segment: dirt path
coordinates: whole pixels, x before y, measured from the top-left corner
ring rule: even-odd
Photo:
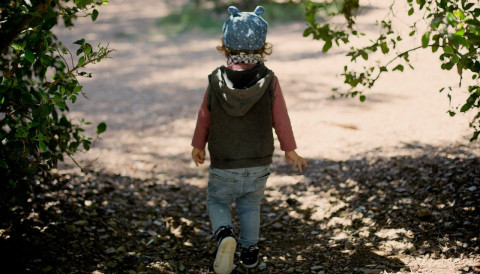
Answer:
[[[93,122],[106,121],[109,129],[98,146],[86,155],[79,157],[86,161],[99,158],[93,165],[126,175],[148,177],[153,173],[171,172],[172,160],[182,171],[189,168],[190,139],[195,125],[196,113],[206,86],[206,75],[223,61],[214,49],[218,41],[216,36],[190,33],[175,37],[166,37],[155,21],[168,12],[162,1],[145,1],[140,5],[133,6],[127,1],[116,1],[104,7],[96,24],[81,21],[72,31],[58,31],[66,45],[84,35],[90,41],[108,43],[117,50],[111,59],[90,68],[95,77],[82,81],[90,99],[78,102],[73,108],[75,117],[84,117]],[[308,158],[341,160],[353,158],[356,154],[374,150],[378,153],[395,153],[406,145],[439,145],[460,143],[465,144],[470,133],[468,129],[468,117],[461,115],[451,118],[445,113],[449,107],[447,96],[437,92],[442,86],[456,86],[458,80],[455,72],[440,71],[436,57],[427,54],[411,55],[416,70],[386,74],[369,93],[367,101],[361,104],[357,99],[343,99],[331,100],[331,88],[342,87],[339,75],[347,61],[341,48],[325,54],[320,51],[322,44],[301,36],[304,27],[302,23],[273,26],[269,32],[269,39],[274,45],[274,52],[267,64],[278,76],[285,94],[300,153]],[[383,18],[386,9],[373,6],[358,17],[359,29],[371,34],[377,29],[372,18]],[[419,41],[405,41],[404,49]],[[461,92],[455,91],[454,99],[464,96]]]
[[[407,187],[414,189],[423,176],[439,176],[435,170],[442,169],[440,162],[458,166],[468,162],[468,185],[455,187],[478,201],[468,189],[480,183],[473,179],[478,172],[474,167],[480,154],[477,146],[469,143],[468,116],[461,115],[451,118],[446,114],[449,104],[446,94],[436,92],[443,86],[457,86],[458,79],[454,72],[440,71],[436,56],[411,54],[415,70],[385,75],[368,94],[367,102],[361,103],[356,99],[331,99],[331,88],[342,87],[338,75],[347,61],[344,49],[336,49],[326,54],[321,52],[322,43],[301,37],[304,27],[302,23],[273,26],[269,31],[269,39],[274,45],[274,53],[266,63],[279,77],[286,99],[300,154],[308,158],[311,168],[304,174],[292,174],[287,172],[278,149],[274,161],[267,198],[269,212],[265,212],[265,222],[281,213],[276,226],[271,225],[265,230],[271,235],[303,235],[299,228],[309,229],[306,237],[289,239],[289,250],[304,251],[295,259],[277,249],[283,243],[272,243],[265,260],[266,271],[300,271],[340,273],[342,264],[347,264],[349,273],[379,273],[383,271],[434,273],[450,273],[457,270],[476,271],[473,267],[478,261],[478,239],[472,240],[469,248],[448,254],[420,248],[422,242],[408,240],[410,233],[422,233],[412,228],[419,226],[435,230],[420,219],[418,211],[425,205],[434,206],[436,200],[422,201],[427,197],[420,195],[409,204],[414,192],[404,192]],[[120,192],[135,194],[131,204],[150,211],[156,203],[176,204],[161,193],[166,190],[178,191],[177,183],[185,189],[180,204],[191,206],[190,199],[206,186],[205,174],[208,164],[196,169],[190,161],[190,143],[198,108],[206,86],[206,75],[223,61],[215,50],[218,40],[217,36],[190,33],[168,38],[156,23],[158,18],[167,14],[169,8],[162,1],[144,0],[141,5],[133,5],[128,0],[117,0],[102,8],[97,23],[81,21],[70,31],[59,29],[60,38],[68,45],[79,37],[108,44],[117,50],[111,59],[89,68],[94,77],[83,81],[89,100],[80,100],[73,107],[72,117],[83,117],[95,123],[106,121],[108,130],[94,148],[86,154],[77,156],[81,163],[102,174],[116,174],[131,185],[125,189],[117,179],[109,183],[115,186],[111,199],[123,197]],[[196,231],[196,236],[185,247],[205,241],[208,230],[204,215],[195,211],[192,216],[181,217],[183,207],[171,214],[163,205],[157,215],[170,214],[171,219],[161,219],[169,234],[178,226]],[[368,34],[376,31],[375,20],[384,17],[386,8],[381,1],[370,1],[372,7],[358,15],[359,28]],[[180,263],[206,272],[199,265],[207,262],[200,260],[193,265],[188,260],[189,253],[175,254],[175,262],[156,269],[181,270]],[[398,210],[398,204],[405,204],[408,214],[393,222],[383,218]],[[377,202],[383,206],[376,227],[372,228],[368,215],[378,207]],[[377,195],[390,191],[394,195],[381,198],[368,195],[368,189],[379,187]],[[437,167],[424,174],[415,170],[415,164]],[[442,230],[440,234],[422,236],[430,240],[441,235],[451,236],[455,233]],[[68,173],[77,169],[67,163],[59,173]],[[143,205],[139,201],[145,195],[152,199],[151,204]],[[298,246],[299,240],[306,244],[318,240],[318,246]],[[453,238],[443,242],[432,241],[434,245],[456,243]],[[361,229],[366,236],[352,234],[350,229]],[[435,182],[429,180],[417,190],[422,191]],[[466,95],[455,89],[454,101]],[[159,199],[148,196],[149,191],[157,191]],[[364,243],[378,246],[361,251]],[[316,260],[299,267],[310,256]],[[404,49],[416,42],[420,41],[405,41]],[[328,237],[319,237],[320,231],[328,233]],[[402,220],[411,221],[408,226],[403,226]],[[168,256],[159,261],[166,262],[173,258]],[[470,200],[461,198],[468,208]],[[372,234],[378,235],[373,241],[368,239]],[[451,222],[431,217],[433,221]],[[438,211],[431,209],[428,217]],[[203,248],[200,258],[208,252]],[[150,219],[149,228],[155,227]],[[176,246],[174,241],[167,249]],[[336,263],[324,263],[339,259]]]

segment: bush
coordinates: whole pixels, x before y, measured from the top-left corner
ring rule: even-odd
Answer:
[[[90,148],[92,140],[84,135],[83,125],[89,124],[83,120],[79,126],[67,117],[69,103],[74,103],[83,93],[77,77],[81,76],[92,77],[87,72],[81,71],[86,65],[98,62],[107,57],[112,50],[100,45],[95,49],[82,38],[74,43],[79,47],[74,57],[52,32],[52,28],[61,21],[68,27],[73,27],[73,20],[80,16],[90,17],[94,21],[98,15],[96,7],[108,1],[96,2],[92,0],[35,0],[29,1],[1,1],[0,6],[0,68],[2,72],[0,79],[0,179],[0,201],[23,201],[31,188],[31,184],[35,178],[48,176],[50,170],[57,167],[58,161],[63,161],[65,155],[70,156],[82,148],[86,150]],[[104,132],[107,126],[102,122],[97,128],[97,134]]]

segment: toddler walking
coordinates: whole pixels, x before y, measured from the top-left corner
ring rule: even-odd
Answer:
[[[277,77],[264,64],[264,58],[272,53],[271,43],[266,43],[267,23],[260,15],[265,11],[260,5],[252,12],[241,12],[231,5],[228,9],[230,15],[223,26],[222,44],[216,49],[227,58],[227,66],[220,66],[208,76],[208,86],[198,116],[192,143],[192,158],[196,165],[205,163],[205,148],[207,141],[211,161],[207,191],[207,209],[215,238],[218,242],[214,268],[215,273],[228,273],[232,271],[234,255],[237,245],[231,214],[231,204],[235,202],[240,221],[238,243],[240,250],[240,260],[244,267],[253,268],[257,266],[259,252],[258,245],[260,222],[260,203],[264,196],[265,185],[270,173],[269,166],[272,162],[272,157],[274,150],[274,140],[272,128],[274,128],[287,161],[300,171],[307,166],[306,161],[295,152],[296,145],[282,92]]]

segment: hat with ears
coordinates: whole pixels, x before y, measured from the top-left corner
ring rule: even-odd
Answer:
[[[254,12],[240,12],[235,6],[230,6],[228,9],[230,15],[224,24],[222,29],[224,45],[228,48],[234,50],[256,50],[261,48],[265,45],[268,24],[260,15],[264,13],[264,8],[261,6],[257,6]]]

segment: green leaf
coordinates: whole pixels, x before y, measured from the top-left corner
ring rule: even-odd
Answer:
[[[468,102],[466,103],[461,107],[460,112],[464,112],[468,111],[472,106],[472,103]]]
[[[25,59],[31,63],[34,63],[35,59],[35,56],[31,51],[27,50],[25,52]]]
[[[84,149],[88,151],[90,148],[90,143],[91,145],[90,141],[86,140],[83,140],[82,142]]]
[[[67,107],[66,103],[62,101],[58,102],[56,102],[55,105],[62,110],[65,110]]]
[[[83,87],[84,86],[76,86],[73,91],[73,93],[77,93],[81,91]]]
[[[452,26],[456,26],[457,24],[457,19],[453,13],[448,12],[446,18],[447,22]]]
[[[453,55],[451,59],[451,62],[456,64],[457,63],[459,62],[459,57],[457,55]]]
[[[2,160],[0,158],[0,166],[1,168],[8,169],[8,164]]]
[[[31,15],[41,18],[41,14],[37,12],[30,12],[27,14]]]
[[[414,8],[412,7],[411,7],[408,12],[408,15],[411,16],[414,12]]]
[[[454,13],[453,14],[457,16],[460,20],[464,20],[465,18],[465,16],[462,10],[456,10],[452,12]]]
[[[325,43],[322,49],[323,52],[327,52],[332,46],[332,42],[331,40],[327,40],[326,42],[325,40]]]
[[[47,152],[47,148],[44,142],[42,141],[40,141],[39,144],[40,149],[44,152]]]
[[[43,66],[47,67],[51,65],[51,57],[44,55],[40,57],[40,61]]]
[[[19,51],[23,51],[24,47],[18,44],[13,43],[11,46],[13,47],[11,48],[15,48],[14,49]]]
[[[83,56],[82,55],[79,59],[78,63],[78,67],[80,67],[84,64],[85,60],[85,57]]]
[[[86,56],[87,55],[88,56],[92,50],[92,48],[90,44],[86,44],[86,47],[84,52]]]
[[[464,10],[468,10],[474,6],[476,4],[472,3],[469,3],[465,5]]]
[[[42,106],[38,109],[38,113],[41,118],[48,116],[52,111],[52,108],[48,105],[44,105]]]
[[[368,60],[368,55],[365,51],[361,50],[363,51],[360,51],[360,53],[362,57],[364,60]]]
[[[94,21],[97,19],[97,18],[99,14],[97,10],[95,9],[94,9],[91,16],[93,22]]]
[[[470,142],[472,142],[476,140],[477,140],[478,136],[480,135],[480,131],[476,131],[476,133],[475,131],[472,137],[471,136]]]
[[[426,32],[422,37],[422,47],[425,48],[428,46],[430,36],[430,32]]]
[[[398,65],[394,68],[393,67],[392,71],[399,70],[402,72],[404,71],[404,66],[400,64]]]
[[[446,46],[443,48],[445,53],[452,54],[453,52],[453,48],[450,46]]]
[[[312,35],[313,31],[312,28],[308,27],[310,28],[305,29],[303,33],[303,37],[308,37],[311,33]]]
[[[97,129],[97,134],[100,134],[106,131],[107,127],[107,126],[104,122],[100,122],[102,123],[98,124]]]
[[[361,95],[359,98],[361,102],[364,102],[366,100],[366,96],[365,95]]]
[[[383,54],[387,54],[389,51],[389,49],[386,43],[384,42],[380,44],[381,49]]]
[[[437,29],[442,22],[441,18],[437,17],[436,17],[432,20],[431,24],[431,28],[435,30],[436,29]]]
[[[74,42],[73,44],[83,45],[85,43],[85,39],[81,38],[83,39],[80,39]]]

